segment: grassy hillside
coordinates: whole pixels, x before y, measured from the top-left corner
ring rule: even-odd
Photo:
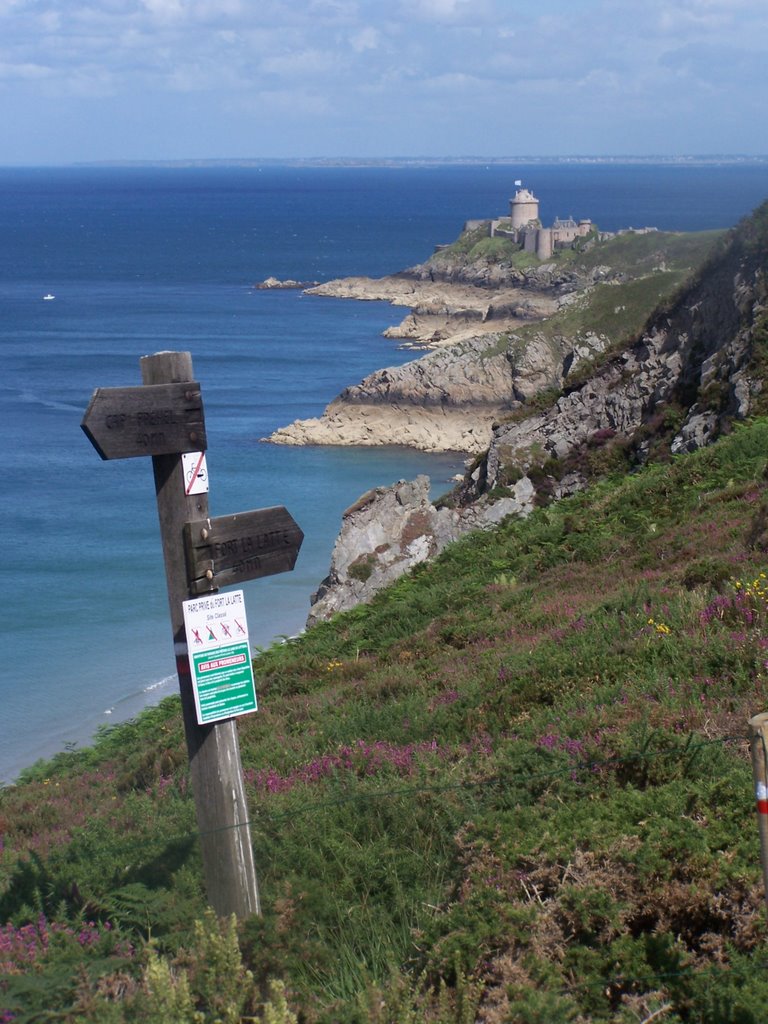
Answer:
[[[686,280],[693,269],[699,267],[710,253],[715,242],[723,237],[722,232],[702,232],[694,234],[657,233],[646,235],[628,235],[616,237],[583,254],[568,250],[563,253],[583,274],[603,266],[610,268],[611,276],[608,283],[599,282],[576,302],[542,323],[521,328],[518,335],[520,341],[535,332],[549,338],[565,336],[577,342],[589,334],[606,335],[615,346],[637,335],[646,323],[649,315],[663,300],[669,299]]]
[[[604,338],[604,350],[598,360],[603,361],[638,336],[655,310],[672,303],[675,296],[714,255],[726,236],[721,230],[695,233],[654,232],[647,234],[626,234],[595,244],[585,251],[571,249],[559,250],[553,259],[554,266],[570,269],[585,281],[595,276],[594,282],[576,295],[573,301],[545,320],[521,325],[511,334],[492,344],[488,351],[509,351],[517,363],[534,337],[559,346],[565,338],[567,346],[572,348],[596,336]]]
[[[597,268],[609,268],[616,277],[623,274],[631,277],[658,272],[685,270],[698,265],[715,240],[723,235],[722,231],[688,232],[670,232],[652,231],[645,234],[630,232],[599,241],[593,236],[571,248],[556,249],[546,262],[556,270],[569,270],[585,278]],[[435,269],[455,269],[484,261],[502,264],[523,272],[540,267],[543,263],[534,255],[523,251],[517,243],[503,237],[489,237],[486,226],[479,226],[463,232],[455,242],[437,251],[427,263]]]
[[[0,1020],[143,1021],[470,1022],[758,1022],[764,1020],[766,932],[746,731],[746,719],[764,708],[768,656],[768,421],[759,421],[690,456],[596,485],[592,490],[460,542],[373,601],[257,658],[261,711],[239,724],[265,914],[234,931],[206,917],[177,703],[171,699],[130,725],[106,730],[92,750],[66,754],[28,770],[22,784],[0,791],[0,923]]]

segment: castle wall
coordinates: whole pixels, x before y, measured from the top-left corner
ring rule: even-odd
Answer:
[[[591,221],[583,220],[577,224],[573,221],[563,222],[557,220],[551,229],[553,245],[571,245],[577,238],[586,236],[592,227]]]
[[[552,257],[554,242],[554,233],[552,228],[541,228],[536,233],[536,256],[541,260],[546,260]]]

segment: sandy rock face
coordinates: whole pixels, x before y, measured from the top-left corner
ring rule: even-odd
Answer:
[[[511,368],[505,352],[480,355],[487,342],[475,339],[462,344],[440,349],[412,362],[376,371],[357,385],[347,388],[326,409],[321,417],[297,421],[273,433],[268,440],[282,444],[381,445],[402,444],[428,451],[458,451],[474,453],[486,450],[492,424],[508,409],[512,396]]]
[[[558,307],[555,297],[508,284],[493,289],[470,283],[423,279],[409,272],[380,279],[357,277],[333,281],[307,290],[308,294],[365,300],[383,300],[412,309],[398,326],[387,329],[387,336],[401,338],[415,348],[432,349],[425,356],[403,365],[379,370],[346,389],[329,404],[321,417],[296,421],[275,431],[267,440],[281,444],[382,445],[401,444],[427,451],[459,451],[475,454],[487,448],[492,424],[506,412],[514,399],[510,365],[501,336],[511,326],[550,315]]]

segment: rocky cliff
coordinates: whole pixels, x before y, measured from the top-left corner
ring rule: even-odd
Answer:
[[[422,277],[423,267],[385,279],[352,278],[335,281],[308,290],[311,294],[363,300],[385,300],[412,310],[400,324],[387,330],[387,336],[404,339],[410,347],[435,350],[410,363],[377,371],[344,391],[329,404],[321,417],[297,421],[273,433],[268,440],[285,444],[385,445],[402,444],[428,451],[462,451],[475,454],[486,449],[491,425],[508,410],[513,401],[512,372],[506,352],[505,332],[513,325],[541,320],[557,310],[557,299],[550,294],[508,286],[490,289],[467,282],[456,284]]]
[[[423,414],[435,418],[475,397],[468,379],[482,372],[481,393],[505,408],[486,439],[487,451],[474,461],[446,508],[430,505],[423,481],[374,491],[345,514],[330,574],[319,591],[310,622],[369,598],[377,589],[468,530],[483,528],[511,513],[524,515],[537,506],[576,491],[604,472],[624,471],[653,458],[665,458],[708,444],[739,418],[768,411],[768,390],[764,386],[768,345],[768,202],[726,237],[678,236],[676,243],[624,241],[620,244],[634,249],[635,275],[627,273],[626,259],[604,264],[605,250],[596,256],[588,284],[589,260],[582,260],[579,288],[571,277],[559,297],[559,309],[546,320],[522,326],[488,346],[486,338],[444,349],[396,371],[380,371],[347,392],[330,409],[375,407],[370,394],[394,396],[403,408],[411,396],[421,395]],[[471,436],[469,415],[462,447],[480,440],[481,428]]]
[[[297,421],[274,432],[268,440],[286,444],[403,444],[429,451],[459,450],[475,455],[487,449],[492,426],[541,390],[559,386],[585,363],[637,332],[651,309],[681,283],[712,238],[659,233],[618,237],[598,243],[593,240],[580,251],[565,250],[545,265],[499,240],[485,238],[471,246],[471,237],[435,254],[429,261],[400,274],[378,280],[355,278],[334,281],[308,290],[311,294],[360,299],[383,299],[412,310],[400,324],[386,332],[433,351],[405,365],[380,370],[344,390],[318,418]],[[489,249],[483,242],[500,244]]]
[[[429,500],[429,477],[419,476],[413,481],[400,481],[390,487],[379,487],[365,494],[344,513],[341,530],[333,551],[330,572],[312,599],[313,605],[308,621],[309,625],[369,600],[376,592],[416,565],[436,555],[448,544],[470,530],[484,529],[497,524],[507,515],[528,513],[533,507],[534,489],[527,480],[511,488],[503,499],[493,502],[483,498],[466,508],[435,507]]]
[[[722,242],[677,295],[652,313],[638,337],[606,358],[537,412],[523,406],[516,415],[494,427],[486,457],[478,465],[462,491],[465,502],[524,478],[533,481],[543,501],[568,479],[570,487],[578,476],[584,483],[604,471],[628,469],[651,458],[664,458],[705,446],[745,416],[764,411],[764,348],[768,338],[768,203]]]

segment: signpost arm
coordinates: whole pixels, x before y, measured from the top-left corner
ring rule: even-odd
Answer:
[[[190,597],[185,558],[184,525],[190,521],[208,518],[208,494],[186,495],[181,453],[152,457],[173,635],[192,785],[201,840],[203,864],[209,902],[219,916],[260,914],[259,894],[252,848],[235,718],[201,727],[197,720],[185,631],[182,602]],[[142,383],[148,385],[193,381],[192,360],[189,352],[163,352],[141,358]]]

